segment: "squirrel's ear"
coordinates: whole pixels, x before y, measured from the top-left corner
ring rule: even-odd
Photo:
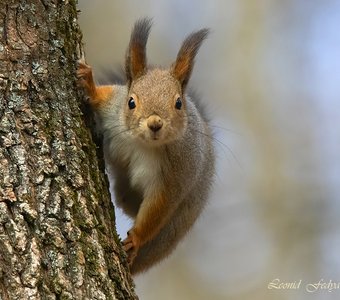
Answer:
[[[209,34],[209,29],[204,28],[196,32],[191,33],[184,41],[178,53],[175,63],[172,65],[171,70],[172,73],[175,78],[178,79],[184,89],[190,78],[194,63],[195,57],[202,43]]]
[[[137,21],[134,26],[131,36],[129,46],[127,50],[126,57],[126,61],[125,66],[126,74],[129,84],[134,80],[143,75],[146,71],[147,66],[146,53],[146,45],[151,27],[152,23],[150,18],[144,18]]]

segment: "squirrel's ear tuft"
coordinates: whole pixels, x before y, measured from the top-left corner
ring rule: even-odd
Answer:
[[[152,24],[151,19],[149,18],[143,18],[136,22],[132,31],[129,46],[127,50],[125,67],[127,79],[130,85],[133,80],[135,80],[146,72],[147,65],[146,52],[146,45]]]
[[[184,89],[190,78],[194,63],[195,57],[202,43],[207,37],[209,33],[209,29],[205,28],[198,31],[191,33],[184,41],[178,53],[175,63],[171,66],[171,71],[174,77],[179,80],[179,81]]]

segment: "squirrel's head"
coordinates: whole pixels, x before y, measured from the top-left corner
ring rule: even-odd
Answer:
[[[193,68],[195,57],[201,44],[208,34],[208,29],[203,29],[189,35],[184,41],[179,51],[175,62],[167,69],[163,69],[157,68],[149,69],[147,65],[146,52],[146,45],[152,22],[148,19],[143,19],[136,22],[132,32],[130,41],[126,57],[126,63],[125,67],[127,79],[128,93],[126,101],[125,114],[126,125],[131,133],[142,141],[152,146],[162,145],[181,138],[185,132],[190,114],[187,110],[185,91],[188,82]]]

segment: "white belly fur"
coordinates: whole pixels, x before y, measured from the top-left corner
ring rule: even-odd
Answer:
[[[148,149],[142,148],[135,148],[131,153],[129,169],[131,182],[132,186],[143,190],[144,196],[150,191],[156,191],[159,185],[161,176],[160,175],[161,170],[160,166],[160,162],[161,158],[159,153],[149,148]]]

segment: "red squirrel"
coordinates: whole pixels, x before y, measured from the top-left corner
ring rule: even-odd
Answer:
[[[195,57],[202,43],[209,33],[208,28],[191,33],[184,41],[173,64],[168,68],[152,68],[147,65],[146,45],[151,27],[151,21],[145,18],[135,22],[125,60],[126,84],[98,86],[94,81],[91,67],[82,62],[78,63],[78,77],[89,98],[89,102],[96,115],[100,131],[103,135],[104,154],[109,173],[114,179],[114,188],[116,204],[128,215],[134,219],[134,224],[123,243],[123,247],[127,253],[131,273],[136,274],[147,269],[169,255],[192,226],[202,211],[207,201],[209,191],[213,181],[215,170],[215,154],[212,142],[212,131],[197,101],[186,92],[188,82],[192,73]]]

